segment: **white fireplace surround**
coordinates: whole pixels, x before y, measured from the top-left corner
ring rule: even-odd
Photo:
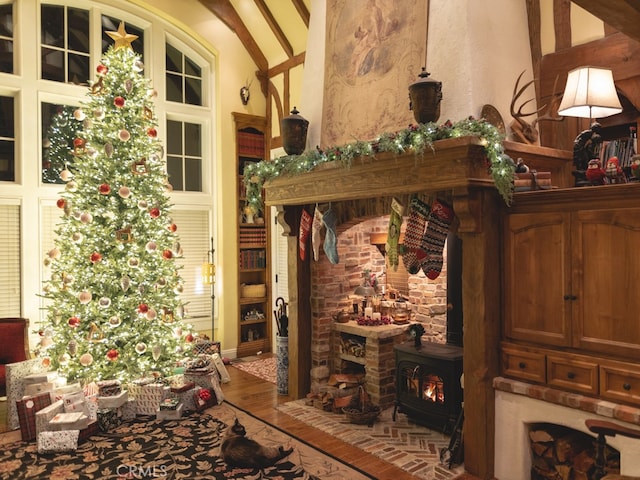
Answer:
[[[500,480],[523,480],[531,478],[531,457],[528,430],[529,424],[542,422],[558,424],[584,432],[595,437],[585,426],[585,420],[591,418],[614,422],[630,428],[639,429],[638,425],[634,425],[584,411],[559,405],[517,394],[496,390],[495,397],[495,477]],[[640,440],[620,436],[610,437],[606,438],[608,444],[620,451],[621,475],[640,476]]]

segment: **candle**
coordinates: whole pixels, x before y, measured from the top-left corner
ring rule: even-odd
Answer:
[[[367,317],[372,317],[373,310],[372,307],[366,307],[364,310],[364,316]]]
[[[379,312],[373,312],[372,317],[373,320],[380,320],[381,318],[381,313]]]

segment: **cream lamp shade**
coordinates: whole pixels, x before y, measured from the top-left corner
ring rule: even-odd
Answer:
[[[558,109],[558,114],[564,116],[587,118],[603,118],[619,113],[623,110],[616,91],[611,69],[587,66],[577,68],[569,72],[563,97]]]

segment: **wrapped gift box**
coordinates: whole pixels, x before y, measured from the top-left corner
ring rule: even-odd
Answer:
[[[220,352],[220,342],[218,342],[202,339],[197,339],[193,344],[194,355],[212,355]]]
[[[49,371],[47,367],[39,357],[21,362],[12,363],[5,366],[6,383],[7,391],[7,406],[8,410],[7,417],[7,424],[10,430],[14,430],[19,428],[19,419],[16,402],[22,399],[25,385],[24,378],[33,373]]]
[[[182,404],[178,404],[176,409],[167,410],[159,409],[156,412],[156,418],[160,420],[176,420],[182,417],[183,408]]]
[[[78,430],[86,429],[89,424],[89,420],[88,416],[81,412],[63,412],[55,415],[49,422],[49,431]]]
[[[224,396],[219,381],[217,370],[214,369],[210,371],[202,372],[186,371],[184,375],[186,381],[192,381],[198,387],[211,390],[214,392],[218,404],[222,403]]]
[[[32,441],[36,439],[36,413],[51,404],[51,398],[48,392],[34,396],[26,397],[16,402],[16,406],[19,419],[19,425],[21,432],[21,437],[23,441]]]
[[[141,415],[154,415],[158,409],[161,401],[170,396],[170,387],[163,384],[155,383],[145,383],[138,381],[130,382],[128,389],[131,395],[136,401],[136,414]]]
[[[78,412],[82,413],[89,418],[90,416],[89,405],[88,407],[86,397],[83,391],[72,392],[74,393],[63,394],[62,399],[63,403],[65,412],[69,413]]]
[[[32,396],[44,393],[48,393],[50,396],[54,397],[55,384],[52,382],[42,382],[36,383],[25,384],[23,392],[24,396]]]
[[[121,422],[121,418],[119,414],[117,409],[113,408],[98,408],[98,423],[99,427],[102,432],[107,432],[119,426]]]
[[[210,407],[214,406],[216,403],[216,397],[212,390],[203,388],[197,388],[194,393],[194,397],[195,407],[196,411],[201,411]]]
[[[79,382],[75,382],[73,383],[61,386],[56,386],[53,393],[54,395],[54,401],[61,400],[64,395],[79,392],[83,390]]]
[[[50,405],[38,411],[35,416],[35,422],[36,434],[38,437],[40,433],[46,431],[50,431],[49,422],[58,414],[64,412],[64,408],[62,400],[58,400]]]
[[[38,436],[37,447],[40,454],[74,451],[77,449],[79,436],[79,430],[64,430],[62,431],[47,431],[41,432]]]
[[[128,398],[127,402],[118,408],[119,414],[122,420],[131,420],[135,418],[136,414],[136,400],[132,398]]]
[[[37,372],[26,375],[23,380],[25,385],[37,384],[44,383],[53,383],[58,377],[57,371],[44,371],[42,372]]]
[[[98,390],[98,397],[104,397],[115,396],[120,395],[122,389],[120,380],[105,380],[97,382]]]
[[[125,404],[128,400],[128,390],[122,390],[118,395],[110,396],[98,396],[98,406],[101,408],[116,408],[120,407]]]
[[[159,409],[162,410],[176,410],[179,404],[179,400],[174,397],[170,397],[172,398],[165,398],[160,404]]]
[[[99,424],[97,420],[89,421],[87,428],[79,430],[79,442],[83,441],[94,435],[98,434],[100,431]]]
[[[196,411],[196,407],[195,396],[196,392],[202,388],[200,387],[194,387],[189,390],[176,393],[173,394],[183,406],[183,411],[188,412]]]
[[[218,353],[212,354],[212,359],[215,367],[218,372],[221,384],[227,383],[230,381],[230,377],[225,365],[222,359]]]
[[[167,378],[168,383],[170,387],[171,393],[181,393],[190,390],[195,387],[195,383],[186,381],[183,374],[178,374],[180,375],[175,375]]]

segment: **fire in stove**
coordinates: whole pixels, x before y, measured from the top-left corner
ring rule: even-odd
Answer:
[[[428,375],[425,382],[423,386],[422,399],[425,400],[430,400],[436,403],[444,403],[445,399],[443,384],[443,380],[436,375]]]

